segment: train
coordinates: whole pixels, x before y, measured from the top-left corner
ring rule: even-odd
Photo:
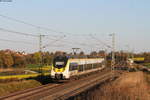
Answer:
[[[105,59],[103,58],[70,58],[66,56],[58,56],[54,58],[53,61],[51,72],[51,77],[52,79],[61,80],[67,80],[73,78],[71,77],[79,76],[87,74],[101,70],[103,70],[105,67]]]

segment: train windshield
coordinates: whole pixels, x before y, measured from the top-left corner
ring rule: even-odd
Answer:
[[[67,60],[67,57],[63,57],[59,56],[55,58],[54,57],[54,61],[53,64],[55,68],[60,68],[58,69],[63,68],[66,66],[68,58]]]

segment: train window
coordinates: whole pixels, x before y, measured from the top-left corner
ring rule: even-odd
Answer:
[[[54,67],[59,68],[59,69],[65,67],[67,63],[68,59],[67,57],[58,56],[54,58],[53,63]]]
[[[94,63],[93,66],[93,68],[97,68],[101,67],[101,63]]]
[[[69,67],[69,71],[77,70],[78,68],[78,64],[76,63],[70,63]]]
[[[93,68],[96,68],[97,66],[97,64],[95,62],[93,65]]]
[[[83,69],[84,65],[79,65],[78,71],[81,72],[79,71],[83,71],[84,67]]]
[[[92,64],[86,64],[85,69],[85,70],[89,70],[92,69]]]
[[[60,61],[56,61],[58,62],[55,62],[55,67],[61,68],[64,67],[65,63],[64,65],[64,62]]]
[[[55,64],[56,66],[60,66],[64,65],[64,62],[56,62]]]

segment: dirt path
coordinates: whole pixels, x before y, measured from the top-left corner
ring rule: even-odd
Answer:
[[[128,97],[132,100],[150,100],[150,95],[148,93],[149,89],[148,91],[148,84],[145,78],[145,76],[143,72],[134,72],[130,73],[127,73],[123,75],[117,80],[112,84],[113,88],[114,86],[116,90],[120,92],[124,94],[122,95],[126,95],[126,97]]]
[[[149,95],[150,91],[150,85],[147,81],[146,79],[146,75],[142,72],[130,72],[123,74],[121,77],[111,83],[105,84],[104,86],[100,86],[98,90],[97,88],[96,90],[91,93],[93,93],[92,98],[91,100],[150,100],[150,93]]]

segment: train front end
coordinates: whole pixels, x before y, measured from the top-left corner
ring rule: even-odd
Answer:
[[[52,69],[51,72],[51,77],[52,79],[61,80],[68,79],[69,77],[67,73],[68,73],[67,69],[67,65],[68,59],[66,56],[58,56],[54,58],[53,63]]]

